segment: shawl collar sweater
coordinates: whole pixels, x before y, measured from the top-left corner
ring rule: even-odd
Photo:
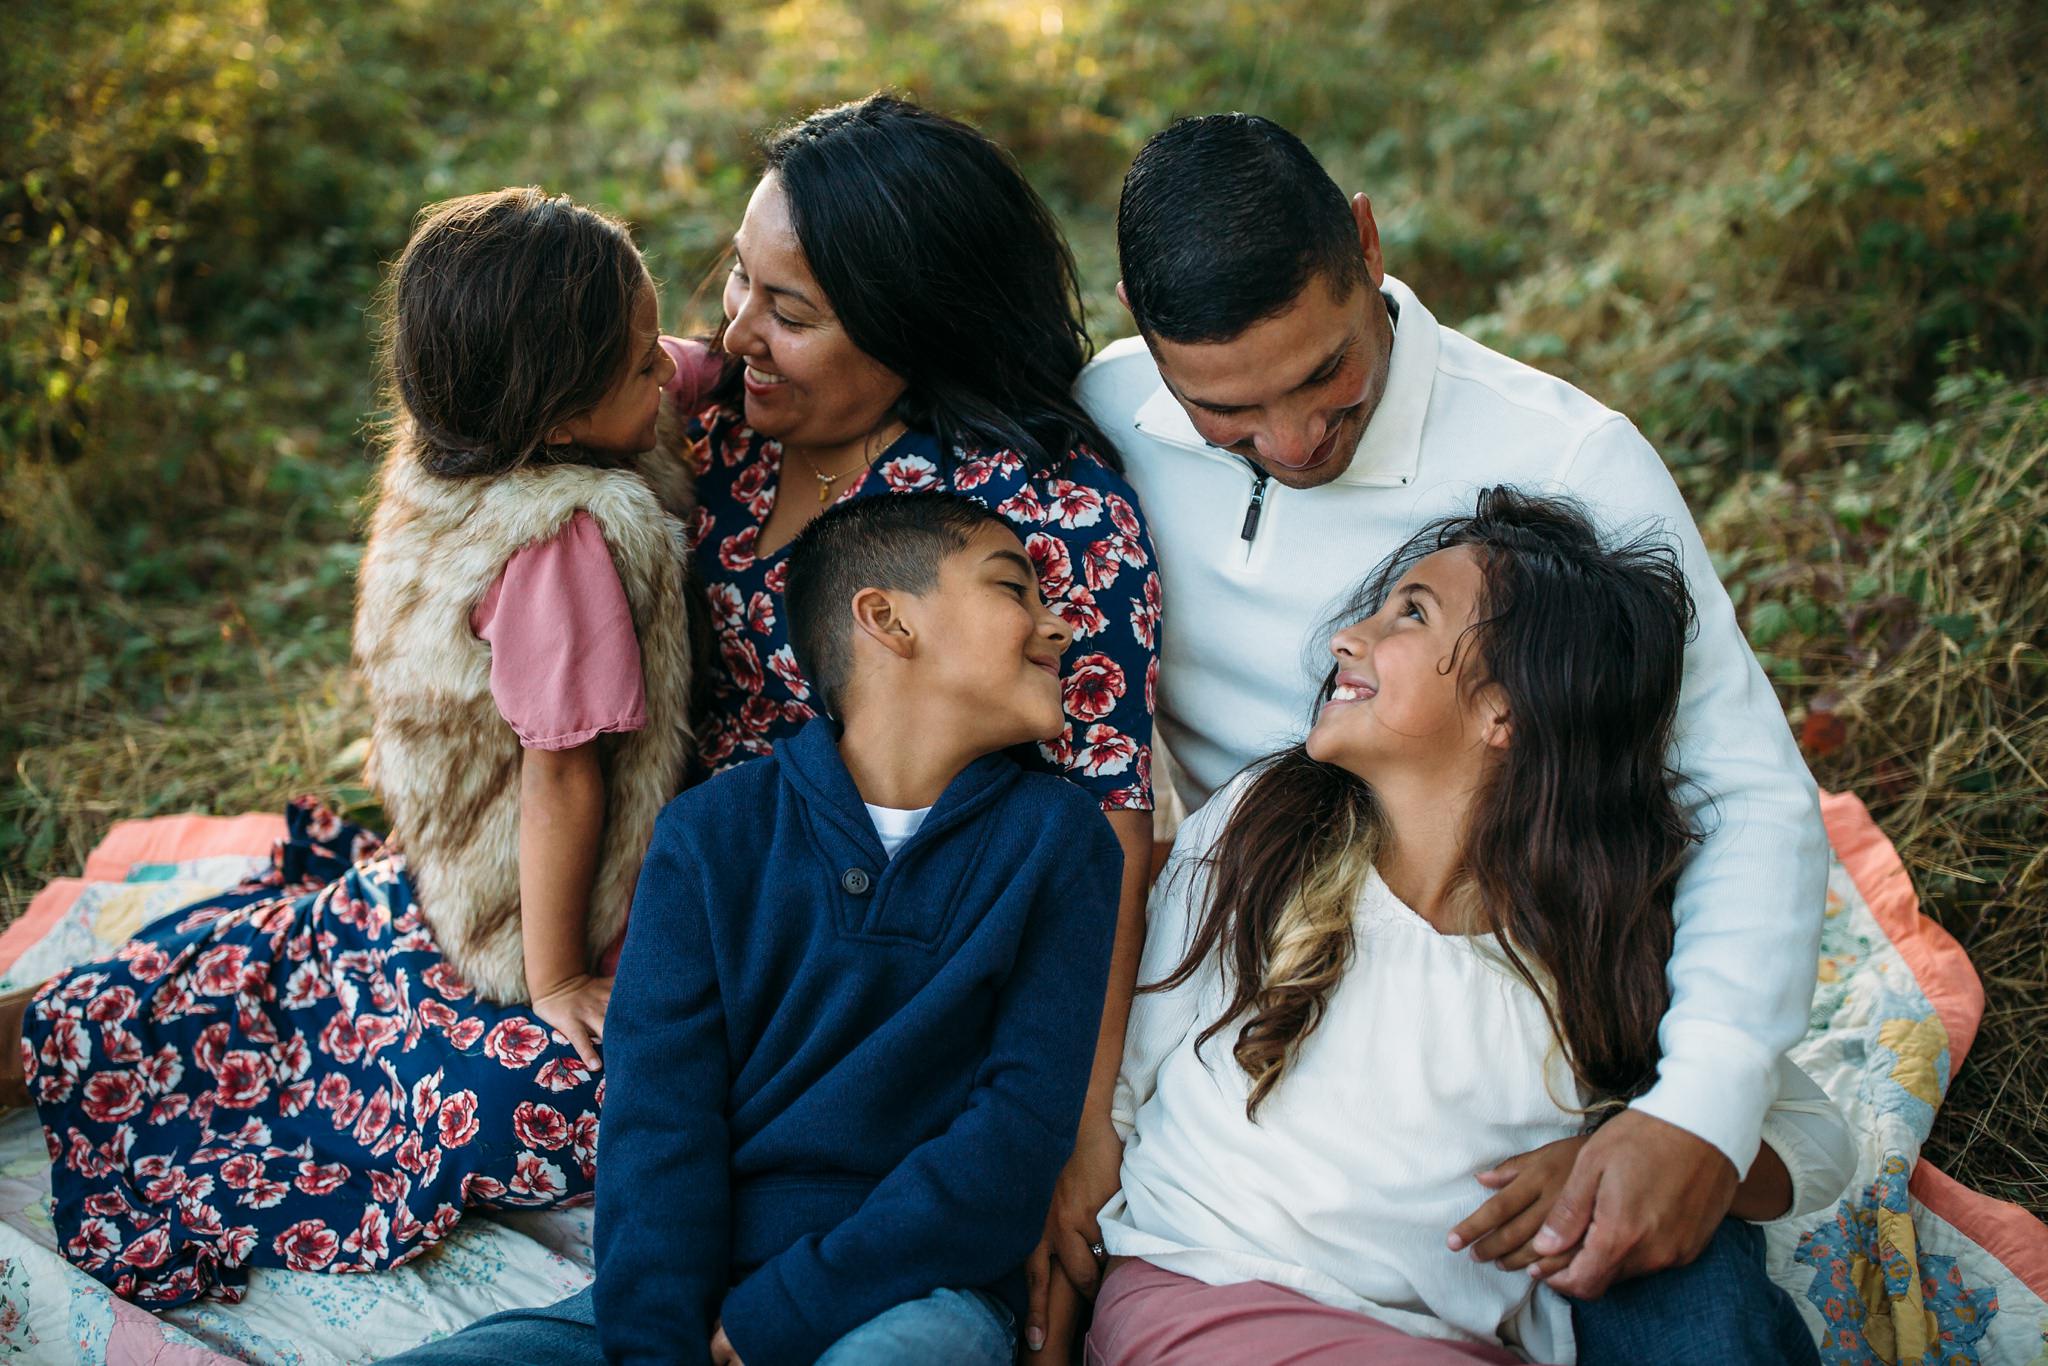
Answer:
[[[598,1328],[609,1361],[704,1361],[717,1320],[749,1366],[807,1362],[875,1314],[943,1287],[989,1289],[1022,1310],[1021,1264],[1035,1241],[1080,1114],[1097,1031],[1117,910],[1122,855],[1107,821],[1080,788],[989,755],[963,769],[894,858],[887,858],[838,750],[836,729],[822,718],[756,759],[682,794],[660,816],[645,864],[609,1009],[596,1231]]]

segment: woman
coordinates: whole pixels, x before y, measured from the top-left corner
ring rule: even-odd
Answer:
[[[709,591],[723,667],[703,730],[704,759],[717,769],[762,752],[811,716],[815,699],[794,663],[780,618],[784,549],[796,532],[832,503],[919,489],[949,489],[983,500],[1012,521],[1036,563],[1043,595],[1076,636],[1062,664],[1069,728],[1036,759],[1097,795],[1126,852],[1119,926],[1088,1103],[1057,1203],[1088,1202],[1086,1171],[1115,1173],[1119,1146],[1108,1113],[1137,971],[1151,849],[1151,727],[1157,672],[1160,588],[1142,515],[1109,444],[1068,392],[1089,352],[1071,257],[1048,211],[1003,151],[975,130],[894,98],[878,96],[814,114],[769,140],[764,173],[737,233],[723,300],[726,322],[710,348],[668,340],[677,362],[676,404],[698,441],[696,566]],[[1080,1265],[1092,1252],[1069,1234],[1063,1260]]]

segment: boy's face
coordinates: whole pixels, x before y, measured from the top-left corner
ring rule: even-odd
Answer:
[[[904,613],[917,628],[920,642],[910,683],[942,713],[968,718],[977,748],[986,752],[1056,737],[1065,725],[1059,662],[1071,639],[1069,628],[1042,601],[1035,572],[1020,540],[1005,524],[987,523],[941,565],[937,587],[921,597],[904,597]]]

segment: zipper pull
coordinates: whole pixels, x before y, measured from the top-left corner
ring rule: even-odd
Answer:
[[[1267,484],[1270,477],[1265,471],[1258,469],[1240,535],[1242,540],[1248,543],[1255,539],[1260,521]]]

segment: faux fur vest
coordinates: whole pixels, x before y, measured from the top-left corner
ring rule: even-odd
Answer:
[[[673,423],[665,419],[662,444],[622,469],[564,465],[529,468],[496,477],[448,479],[424,471],[417,437],[402,431],[385,462],[358,586],[353,658],[367,685],[372,720],[367,777],[382,800],[424,914],[448,962],[485,998],[502,1003],[526,1001],[519,895],[520,740],[495,706],[490,687],[490,648],[470,630],[471,613],[515,552],[555,534],[580,509],[596,520],[619,574],[638,637],[648,724],[642,731],[601,737],[605,784],[604,827],[587,917],[586,946],[592,965],[621,934],[658,811],[679,790],[690,749],[691,639],[686,605],[688,473],[678,456]]]

